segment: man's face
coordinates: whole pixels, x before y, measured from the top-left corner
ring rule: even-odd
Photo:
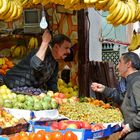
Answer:
[[[125,62],[123,58],[124,57],[121,57],[117,66],[118,72],[119,72],[119,76],[124,77],[128,76],[127,75],[128,68],[129,64],[129,62]]]
[[[65,59],[66,56],[70,54],[71,43],[65,40],[61,45],[59,45],[57,44],[55,57],[58,61],[59,60]]]

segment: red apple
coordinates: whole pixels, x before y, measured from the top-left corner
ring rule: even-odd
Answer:
[[[92,131],[96,131],[101,130],[105,128],[103,125],[104,124],[95,124],[91,126]]]
[[[64,130],[68,127],[66,126],[68,125],[66,121],[60,121],[59,124],[59,130]]]
[[[46,121],[45,126],[48,126],[48,122],[47,123]]]
[[[81,122],[81,128],[87,129],[91,129],[91,127],[90,123],[86,122]]]
[[[62,93],[59,93],[58,96],[59,98],[64,99],[65,97],[66,96]]]
[[[59,130],[59,123],[55,121],[53,122],[52,122],[51,126],[51,130]]]

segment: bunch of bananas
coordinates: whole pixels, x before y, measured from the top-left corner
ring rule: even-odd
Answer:
[[[11,57],[14,58],[21,58],[26,55],[27,51],[26,47],[23,45],[13,45],[10,49],[11,53]]]
[[[133,33],[133,35],[130,45],[129,44],[128,49],[129,51],[133,51],[139,48],[140,46],[140,34],[138,33]]]
[[[32,49],[40,47],[38,45],[38,39],[35,37],[31,37],[28,44],[28,51],[29,53]]]
[[[110,11],[109,12],[109,16],[108,14],[107,19],[108,23],[114,25],[112,26],[117,26],[121,24],[124,25],[129,24],[127,23],[132,23],[140,20],[140,2],[139,4],[137,0],[84,0],[84,3],[88,4],[91,3],[89,4],[94,4],[94,6],[93,7],[98,10]]]
[[[134,22],[136,20],[136,16],[138,13],[136,11],[137,7],[138,9],[138,4],[133,0],[129,0],[126,2],[120,0],[116,0],[113,2],[115,3],[111,5],[109,9],[109,16],[108,14],[107,19],[108,23],[113,24],[115,26],[121,25],[119,24],[125,25],[129,23]],[[137,17],[138,19],[138,16]]]
[[[1,0],[0,3],[0,19],[5,21],[6,22],[12,21],[19,18],[22,14],[23,9],[20,1],[18,0]]]

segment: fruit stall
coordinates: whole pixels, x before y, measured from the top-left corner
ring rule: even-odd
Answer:
[[[93,63],[89,61],[89,36],[88,29],[87,8],[92,8],[99,10],[108,11],[108,14],[106,18],[107,22],[115,27],[122,25],[124,26],[130,23],[140,20],[140,4],[135,0],[121,1],[123,0],[54,0],[0,0],[0,26],[4,27],[0,31],[0,74],[5,75],[7,71],[15,65],[34,48],[38,48],[41,42],[41,37],[43,32],[40,28],[36,27],[36,31],[32,29],[32,25],[27,23],[25,16],[27,12],[32,13],[34,9],[37,9],[37,14],[42,12],[45,8],[46,15],[52,35],[58,33],[63,33],[71,37],[73,47],[74,55],[73,61],[67,61],[60,63],[60,71],[58,79],[58,92],[40,90],[40,88],[26,87],[18,87],[10,89],[5,85],[0,85],[0,140],[93,140],[97,139],[104,140],[117,140],[119,131],[122,129],[121,124],[123,120],[122,115],[118,107],[114,106],[109,100],[97,99],[89,96],[90,92],[89,84],[92,79],[102,81],[109,86],[115,87],[116,83],[116,78],[115,78],[112,64],[108,63],[96,63],[100,70],[95,72],[96,67],[93,67]],[[70,77],[67,83],[64,76],[62,78],[61,71],[67,68],[71,70]],[[134,50],[135,43],[139,35],[135,34],[128,50]],[[100,77],[101,74],[105,73],[111,69],[112,71],[112,76],[106,79]],[[100,68],[104,65],[105,65],[104,70]],[[36,20],[40,21],[41,17]],[[94,72],[94,75],[90,77]]]

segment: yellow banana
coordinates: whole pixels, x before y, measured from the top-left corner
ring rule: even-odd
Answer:
[[[116,16],[111,22],[111,23],[115,23],[124,15],[125,9],[125,5],[123,1],[119,1],[119,2],[121,6],[119,7],[121,7],[119,12]]]
[[[99,0],[90,0],[90,3],[95,3]]]
[[[109,10],[110,6],[113,4],[114,0],[109,0],[107,4],[106,5],[106,9]]]
[[[32,0],[33,4],[39,4],[40,2],[40,0],[33,0],[33,2]]]
[[[128,24],[131,20],[131,11],[130,7],[126,4],[126,7],[128,12],[127,17],[122,23],[122,25],[124,25]]]
[[[14,8],[12,4],[11,5],[11,0],[10,2],[10,9],[9,10],[4,17],[4,20],[8,20],[10,17],[12,13]]]
[[[7,8],[8,0],[2,0],[2,7],[0,9],[0,14],[2,14]]]
[[[140,20],[140,3],[138,3],[137,6],[136,15],[135,20],[136,18],[136,21]]]
[[[31,37],[28,44],[28,49],[31,50],[34,48],[35,44],[34,37]]]
[[[13,20],[13,19],[16,15],[17,11],[17,7],[15,5],[14,1],[11,1],[11,6],[15,7],[13,8],[13,12],[10,17],[10,18],[4,21],[8,22]]]
[[[8,0],[7,7],[5,10],[6,11],[2,11],[4,12],[0,14],[0,18],[3,20],[6,14],[9,13],[10,8],[11,4],[10,0],[9,2]]]
[[[35,41],[34,45],[35,43],[34,48],[38,48],[38,41],[36,37],[34,37],[34,43]]]
[[[90,0],[84,0],[84,3],[90,3]]]
[[[112,21],[118,14],[121,8],[121,3],[119,2],[116,7],[107,17],[107,21]]]
[[[125,21],[128,16],[128,9],[126,4],[124,4],[124,11],[122,15],[117,21],[112,24],[115,26],[117,26]]]
[[[137,32],[135,35],[134,33],[130,44],[128,47],[129,52],[130,51],[134,51],[135,50],[139,47],[140,43],[139,44],[140,36]]]
[[[0,0],[0,7],[1,9],[3,5],[3,1],[1,0]]]
[[[131,10],[131,18],[130,22],[133,22],[134,19],[136,14],[136,4],[133,2],[135,1],[129,0],[127,3]]]
[[[108,1],[109,0],[98,0],[98,3],[102,5],[106,5]]]
[[[112,13],[117,6],[120,0],[114,0],[112,4],[109,9],[109,12]]]

